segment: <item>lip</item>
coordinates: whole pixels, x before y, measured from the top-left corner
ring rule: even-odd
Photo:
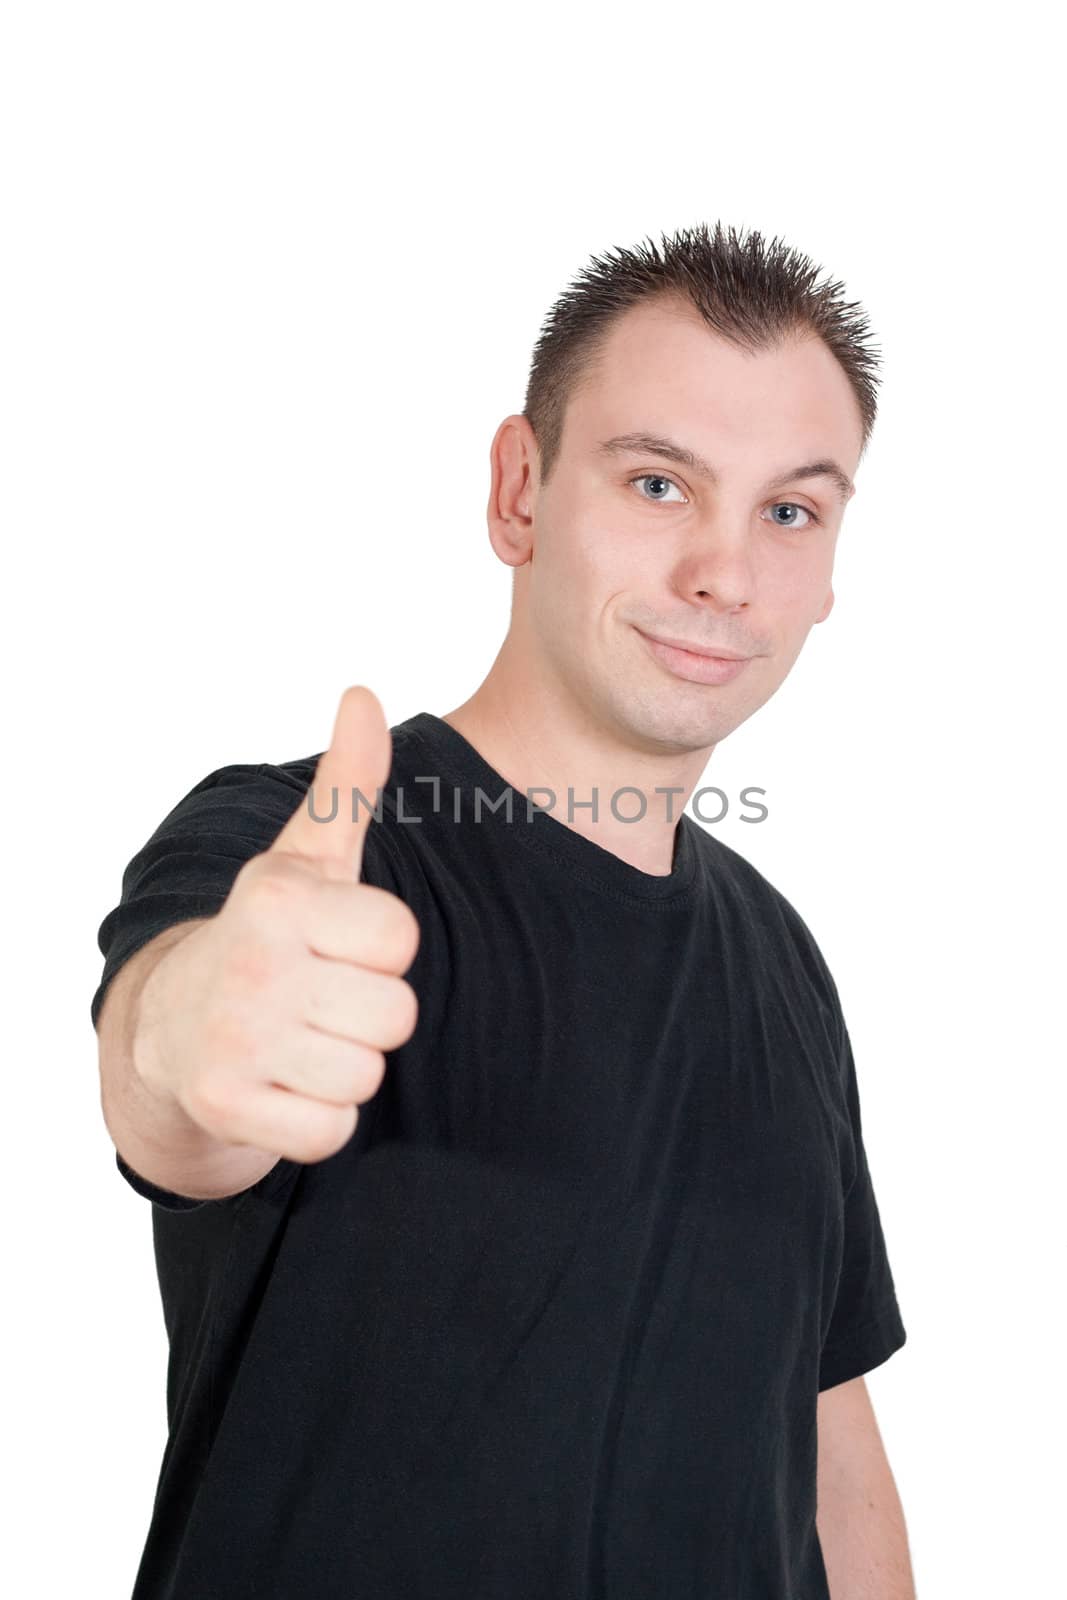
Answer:
[[[645,633],[644,636],[651,641],[688,653],[725,660],[744,661],[750,658],[740,653],[724,648],[703,646],[677,639],[655,636]]]
[[[697,647],[665,640],[636,629],[648,646],[652,654],[675,675],[689,681],[707,684],[721,684],[731,681],[741,673],[751,658],[727,651],[720,653],[704,647]]]

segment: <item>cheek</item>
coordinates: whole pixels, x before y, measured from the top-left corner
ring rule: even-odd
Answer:
[[[821,610],[831,586],[833,566],[832,554],[828,557],[821,552],[814,552],[805,560],[799,552],[793,560],[768,562],[762,574],[761,592],[769,610],[787,622],[793,621],[799,627],[812,623]]]
[[[651,585],[661,581],[671,565],[668,543],[650,539],[648,526],[639,528],[629,525],[625,517],[616,518],[614,524],[602,516],[577,527],[571,546],[572,572],[574,580],[588,592],[605,597],[618,593],[643,593]]]
[[[613,530],[601,521],[590,518],[583,521],[573,520],[541,543],[540,589],[545,608],[550,606],[574,616],[579,611],[587,614],[615,593],[632,588],[640,573],[636,565],[638,549],[633,539]],[[538,562],[535,554],[534,571],[536,577]]]

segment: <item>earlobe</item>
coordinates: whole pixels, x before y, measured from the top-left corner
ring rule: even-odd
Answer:
[[[492,548],[502,562],[514,568],[523,567],[532,557],[532,537],[526,536],[510,522],[505,519],[495,519],[490,515],[489,522],[489,535]]]
[[[816,623],[821,623],[828,617],[833,607],[835,597],[832,587],[828,591],[827,596],[820,614],[815,619]]]

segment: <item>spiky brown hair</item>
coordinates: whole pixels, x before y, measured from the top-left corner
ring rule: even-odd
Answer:
[[[806,256],[777,237],[766,243],[758,231],[741,232],[717,222],[712,233],[705,225],[661,236],[660,247],[650,238],[637,247],[616,249],[592,258],[554,304],[543,323],[533,354],[523,410],[538,441],[541,482],[547,482],[558,457],[568,399],[592,366],[616,319],[636,303],[660,297],[682,296],[694,306],[711,329],[738,348],[753,354],[807,331],[823,340],[840,364],[852,387],[863,419],[862,456],[873,428],[877,407],[877,370],[882,359],[870,341],[868,319],[858,302],[842,300],[843,283],[819,278],[820,268]]]

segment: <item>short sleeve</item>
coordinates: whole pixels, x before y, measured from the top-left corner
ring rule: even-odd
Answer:
[[[243,864],[270,847],[306,794],[320,756],[316,755],[283,764],[231,764],[206,775],[181,799],[132,858],[123,872],[120,901],[103,919],[96,938],[105,963],[90,1009],[94,1029],[109,985],[126,961],[149,940],[180,921],[214,915],[221,909]],[[163,1190],[133,1170],[116,1150],[117,1169],[135,1191],[162,1208],[177,1212],[221,1205],[227,1200],[200,1200]],[[391,880],[373,823],[365,843],[362,879],[390,888]],[[282,1159],[254,1186],[257,1192],[283,1185],[300,1164]]]
[[[898,1303],[875,1193],[863,1141],[856,1070],[847,1028],[840,1018],[842,1081],[851,1129],[855,1163],[854,1175],[844,1195],[844,1233],[843,1254],[832,1313],[821,1351],[818,1386],[821,1391],[864,1374],[885,1361],[905,1343],[906,1335]]]
[[[104,918],[96,935],[99,948],[105,959],[103,971],[91,1004],[91,1019],[95,1029],[105,993],[115,975],[136,950],[167,928],[182,921],[213,915],[221,908],[243,863],[270,846],[299,800],[299,796],[271,779],[268,767],[241,764],[221,768],[202,779],[172,809],[124,869],[119,903]]]
[[[170,1211],[191,1211],[216,1202],[181,1195],[164,1189],[148,1180],[129,1166],[117,1149],[115,1155],[116,1165],[121,1175],[136,1192],[156,1205]]]

